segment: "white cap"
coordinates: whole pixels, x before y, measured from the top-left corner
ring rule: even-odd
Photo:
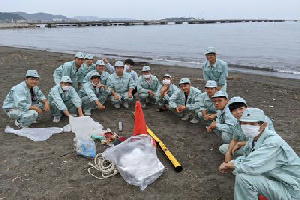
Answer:
[[[242,117],[240,119],[241,122],[264,122],[265,120],[265,115],[263,110],[256,108],[247,108],[243,113]]]
[[[224,97],[228,99],[228,94],[225,92],[221,90],[217,92],[216,92],[212,98]]]
[[[247,105],[246,102],[247,101],[243,98],[239,96],[235,96],[237,97],[232,97],[229,102],[228,105],[235,103],[243,103]]]
[[[38,73],[37,70],[27,70],[26,77],[29,77],[40,78]]]
[[[61,82],[66,83],[72,83],[72,81],[70,77],[68,76],[62,76],[61,81],[59,82],[63,83]]]
[[[97,60],[96,65],[101,65],[105,66],[105,62],[102,60]]]
[[[205,88],[217,88],[217,84],[216,81],[212,80],[208,80],[205,86]]]
[[[93,77],[101,77],[99,73],[95,71],[96,72],[92,72],[90,75],[90,79]]]
[[[124,67],[124,63],[121,61],[116,61],[114,66],[117,67]]]
[[[83,58],[84,60],[85,56],[82,52],[78,52],[75,54],[75,58]]]
[[[150,66],[143,66],[142,71],[143,72],[150,71],[151,70]]]
[[[185,84],[186,83],[191,84],[191,82],[189,78],[181,78],[179,84],[180,85],[181,84]]]
[[[213,47],[208,47],[205,51],[205,55],[208,54],[212,53],[216,54],[216,49]]]
[[[163,78],[166,77],[172,78],[173,77],[169,74],[167,73],[165,74],[164,74]]]
[[[90,60],[91,60],[95,57],[91,54],[86,54],[84,58]]]

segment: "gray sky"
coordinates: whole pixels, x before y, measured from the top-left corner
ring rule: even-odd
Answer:
[[[209,0],[127,0],[0,0],[0,11],[3,12],[22,11],[30,13],[41,12],[45,12],[53,14],[61,14],[69,17],[78,16],[84,16],[113,17],[121,17],[141,19],[158,19],[168,17],[196,17],[210,19],[231,18],[271,18],[300,19],[300,0]]]

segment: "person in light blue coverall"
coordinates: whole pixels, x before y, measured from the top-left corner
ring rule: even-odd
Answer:
[[[71,78],[73,87],[77,90],[79,90],[80,86],[81,82],[80,84],[81,78],[83,81],[84,72],[85,71],[81,68],[84,61],[84,54],[80,52],[79,52],[75,54],[75,60],[68,62],[67,62],[55,69],[54,74],[53,72],[54,81],[58,86],[63,76],[68,76]]]
[[[225,154],[225,161],[229,161],[237,157],[242,155],[243,153],[244,146],[248,140],[245,135],[244,135],[239,122],[235,126],[231,127],[232,129],[233,137],[230,143],[221,145],[219,149],[222,154]],[[233,116],[239,121],[243,113],[247,108],[247,105],[246,100],[238,96],[236,97],[232,97],[228,103],[228,107]],[[269,117],[265,116],[265,121],[267,125],[267,128],[273,131],[275,131],[272,120]]]
[[[88,116],[91,115],[91,110],[94,109],[104,110],[105,108],[104,104],[108,98],[108,97],[111,93],[111,90],[106,86],[102,84],[100,80],[101,78],[100,74],[98,72],[94,71],[90,76],[90,81],[83,84],[83,86],[79,92],[79,96],[81,97],[82,101],[82,105],[84,112],[84,114]]]
[[[121,104],[126,108],[129,108],[129,104],[133,101],[133,97],[132,92],[133,90],[136,86],[130,75],[128,73],[124,73],[124,63],[121,61],[117,61],[115,64],[115,73],[110,75],[107,84],[111,91],[112,92],[111,101],[115,108],[119,109]]]
[[[110,61],[106,58],[103,58],[103,62],[104,61],[107,72],[110,72],[108,73],[113,74],[115,71],[115,67],[108,62]]]
[[[51,89],[49,94],[48,97],[51,107],[51,112],[53,117],[53,122],[56,123],[60,122],[61,117],[63,114],[68,117],[71,115],[77,116],[77,111],[79,116],[83,116],[81,105],[82,104],[81,100],[76,91],[72,86],[72,82],[71,78],[67,76],[63,76],[59,84],[55,86]]]
[[[207,60],[203,65],[202,72],[203,70],[203,77],[205,81],[212,80],[216,81],[218,86],[218,90],[224,90],[222,91],[226,92],[227,88],[228,66],[227,63],[221,60],[216,58],[216,49],[213,47],[208,47],[205,52],[205,55]]]
[[[205,120],[205,122],[210,124],[212,120],[214,120],[217,116],[217,111],[214,105],[212,98],[217,91],[217,84],[216,82],[212,80],[208,80],[206,83],[205,88],[205,92],[201,94],[200,99],[200,106],[199,110],[196,111],[198,116],[197,118],[198,118],[195,122],[196,123],[198,123],[199,120],[198,119]]]
[[[145,108],[147,103],[156,103],[156,96],[155,96],[160,86],[161,86],[159,81],[156,76],[152,75],[150,66],[143,66],[142,71],[142,75],[138,78],[137,85],[137,89],[138,95],[141,101],[142,107]]]
[[[180,90],[179,90],[172,95],[169,100],[169,106],[171,110],[172,111],[173,111],[181,117],[182,117],[181,120],[185,121],[189,120],[191,116],[193,117],[192,121],[195,118],[196,112],[200,107],[200,104],[199,106],[201,92],[200,90],[196,88],[191,86],[191,82],[189,78],[181,78],[179,84]]]
[[[20,128],[27,127],[36,122],[38,115],[46,111],[46,112],[50,110],[50,107],[47,99],[38,86],[40,76],[36,70],[27,70],[25,81],[11,88],[5,99],[2,107],[9,118],[14,119],[15,121],[15,125]]]
[[[83,82],[90,82],[91,75],[95,73],[96,72],[98,72],[100,75],[101,84],[106,85],[107,85],[107,81],[110,75],[106,70],[105,64],[103,60],[97,60],[96,65],[96,66],[95,70],[93,70],[88,73],[87,73],[86,77],[85,77]]]
[[[94,56],[90,54],[86,54],[84,57],[84,62],[79,70],[80,72],[78,78],[78,82],[82,85],[86,76],[89,72],[94,71],[96,68],[96,64],[93,63],[94,59]]]
[[[229,144],[232,139],[233,135],[232,131],[232,127],[236,125],[237,124],[237,120],[231,113],[228,107],[228,97],[227,93],[222,91],[220,91],[216,92],[214,96],[212,97],[214,102],[215,107],[218,111],[217,112],[217,116],[216,121],[213,121],[207,128],[207,132],[214,132],[221,136],[222,140],[223,143],[228,144]]]
[[[223,162],[219,167],[219,171],[222,173],[227,173],[232,171],[236,175],[235,179],[234,196],[234,200],[257,200],[259,195],[263,195],[270,200],[296,200],[300,199],[300,158],[294,151],[276,132],[266,128],[264,112],[257,108],[247,108],[240,119],[241,127],[245,136],[249,138],[249,139],[245,147],[245,154],[234,160],[227,162]]]
[[[124,72],[126,72],[130,74],[132,78],[135,83],[136,87],[137,85],[138,77],[139,77],[137,73],[132,69],[135,64],[133,60],[131,59],[126,59],[124,62]],[[132,93],[134,97],[137,92],[137,86],[133,91]]]
[[[158,105],[158,112],[162,112],[168,110],[169,108],[169,101],[170,97],[178,91],[179,91],[179,88],[175,85],[172,82],[172,78],[170,74],[165,74],[163,77],[162,84],[158,89],[156,95],[156,101]]]

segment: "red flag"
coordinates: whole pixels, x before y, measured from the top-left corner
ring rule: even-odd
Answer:
[[[265,196],[261,195],[259,195],[258,200],[268,200]]]
[[[144,115],[140,101],[136,101],[135,108],[135,118],[134,129],[133,136],[139,135],[142,134],[148,134],[147,132],[146,123],[144,117]]]

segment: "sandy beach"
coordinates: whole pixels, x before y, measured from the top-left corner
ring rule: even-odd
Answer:
[[[233,200],[234,176],[231,174],[223,175],[218,172],[218,167],[223,160],[223,156],[219,153],[218,148],[221,143],[221,139],[215,135],[207,133],[204,124],[193,124],[182,121],[170,112],[157,113],[155,105],[144,110],[148,126],[161,138],[171,151],[182,164],[184,169],[181,173],[176,173],[161,151],[157,150],[158,157],[167,169],[161,177],[142,192],[139,188],[127,184],[119,174],[111,178],[99,181],[87,173],[87,164],[90,160],[76,155],[73,149],[74,133],[64,133],[55,135],[44,142],[34,142],[26,138],[4,133],[4,128],[8,125],[12,126],[13,122],[2,112],[0,126],[0,200],[9,199],[99,199],[107,200],[112,199],[148,199],[171,200],[175,199]],[[261,108],[274,122],[275,129],[293,148],[299,155],[300,151],[300,80],[286,79],[249,74],[237,73],[230,73],[228,83],[228,92],[230,97],[239,96],[245,98],[250,106]],[[54,84],[52,75],[55,68],[65,62],[73,59],[73,55],[67,54],[1,46],[0,51],[0,78],[1,82],[0,95],[1,105],[10,88],[23,80],[26,69],[37,69],[41,77],[40,87],[46,95]],[[117,110],[109,106],[105,111],[93,113],[92,117],[108,128],[123,136],[130,136],[133,128],[133,120],[130,113],[134,108]],[[192,84],[203,91],[204,83],[201,70],[197,69],[174,66],[151,65],[153,73],[160,78],[165,73],[173,74],[175,83],[182,77],[191,77]],[[62,127],[69,122],[65,118],[58,124],[53,124],[49,112],[40,117],[39,122],[33,127]],[[107,147],[97,143],[97,153],[103,152]],[[119,121],[123,121],[124,131],[119,133],[117,127]],[[133,69],[140,73],[142,65],[137,65]]]

